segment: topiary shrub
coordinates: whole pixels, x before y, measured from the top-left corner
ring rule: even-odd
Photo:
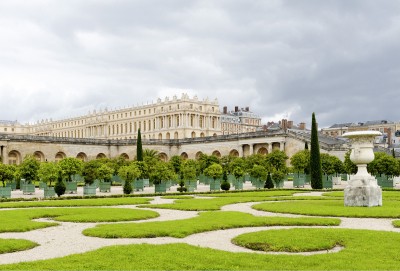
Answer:
[[[182,192],[180,193],[185,192],[187,191],[187,188],[184,186],[185,184],[183,180],[181,180],[179,184],[180,187],[177,188],[177,191]]]
[[[64,194],[65,194],[66,188],[66,187],[62,180],[61,174],[60,174],[56,183],[54,187],[55,192],[58,196],[59,197]]]
[[[125,181],[125,183],[123,187],[123,193],[127,195],[131,194],[133,190],[130,182],[129,181]]]
[[[221,186],[220,186],[223,191],[228,191],[230,188],[230,183],[225,180],[221,183]]]
[[[266,181],[264,187],[265,188],[269,189],[274,188],[274,184],[272,180],[271,175],[272,174],[268,173]]]

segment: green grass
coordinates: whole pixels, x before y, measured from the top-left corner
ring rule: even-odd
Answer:
[[[400,202],[400,191],[396,191],[382,191],[382,199],[385,200],[399,200]],[[323,193],[323,196],[330,197],[343,198],[344,196],[344,192],[342,191],[333,191],[335,192],[331,192]]]
[[[285,213],[320,216],[330,216],[353,217],[365,217],[388,218],[400,218],[400,201],[391,201],[387,200],[383,202],[383,206],[377,207],[345,207],[342,199],[337,200],[310,200],[294,201],[282,202],[262,203],[254,205],[253,208],[257,210],[281,213]]]
[[[172,195],[170,196],[164,196],[160,198],[167,199],[191,199],[195,197],[192,195]]]
[[[34,242],[28,240],[20,239],[0,239],[0,254],[8,253],[26,250],[36,247],[38,244]]]
[[[243,192],[244,191],[236,192],[229,192],[202,194],[198,196],[213,197],[242,197],[240,198],[249,197],[253,198],[264,197],[271,197],[288,196],[292,196],[293,194],[300,193],[305,193],[304,191],[288,190],[257,190],[259,191],[255,191]]]
[[[208,231],[233,228],[256,226],[286,226],[290,225],[295,226],[314,226],[318,225],[335,226],[340,224],[340,219],[320,218],[298,218],[276,217],[257,217],[250,214],[238,212],[226,212],[221,211],[217,212],[206,212],[200,213],[198,217],[188,219],[172,221],[142,222],[144,223],[125,223],[101,225],[83,231],[84,235],[106,238],[149,238],[170,236],[171,237],[182,238],[192,234]]]
[[[86,253],[67,256],[62,258],[6,265],[0,265],[0,270],[134,270],[270,270],[398,270],[400,259],[400,237],[400,233],[361,230],[332,229],[324,229],[326,235],[332,235],[334,240],[343,242],[345,248],[337,253],[322,254],[310,256],[294,255],[275,255],[244,253],[234,253],[192,246],[185,244],[152,245],[144,244],[138,245],[110,246]],[[312,238],[313,233],[312,229],[304,229],[304,233]],[[285,238],[283,232],[281,238]]]
[[[306,252],[328,250],[333,248],[338,245],[343,247],[345,244],[342,232],[334,230],[328,230],[319,228],[313,229],[306,229],[294,228],[296,229],[271,230],[249,233],[238,236],[232,240],[234,244],[254,250],[264,251],[285,252]]]
[[[72,199],[58,200],[36,201],[10,202],[0,202],[0,208],[17,208],[40,207],[66,207],[89,206],[105,206],[126,205],[130,205],[145,204],[152,200],[150,198],[130,197],[124,198],[105,198],[97,199],[99,198],[93,199]]]
[[[22,232],[58,225],[58,223],[52,222],[42,222],[32,221],[32,219],[43,218],[52,218],[58,221],[81,222],[105,222],[128,221],[153,218],[159,216],[157,212],[145,210],[141,210],[121,208],[35,208],[33,209],[6,210],[0,211],[1,222],[0,225],[0,232]]]
[[[392,221],[393,226],[397,228],[400,228],[400,220],[396,220]]]

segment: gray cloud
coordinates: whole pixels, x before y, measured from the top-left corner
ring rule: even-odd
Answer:
[[[158,97],[162,98],[187,92],[200,98],[218,98],[220,105],[250,107],[266,121],[287,117],[297,122],[310,122],[312,112],[316,112],[320,128],[334,123],[380,119],[398,120],[396,112],[399,81],[400,3],[396,1],[348,0],[325,1],[311,0],[286,0],[263,1],[232,0],[210,1],[164,0],[136,1],[111,0],[97,1],[5,0],[0,2],[0,106],[2,110],[0,118],[28,122],[49,118],[56,119],[84,114],[93,109],[123,107],[155,101]]]

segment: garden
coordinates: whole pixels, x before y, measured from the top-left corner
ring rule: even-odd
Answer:
[[[343,191],[335,190],[332,186],[319,189],[298,189],[295,184],[310,182],[310,152],[306,149],[291,157],[289,168],[286,153],[277,150],[265,155],[252,155],[245,158],[201,155],[198,160],[185,160],[176,155],[167,162],[161,161],[155,151],[145,150],[132,162],[121,158],[92,160],[85,162],[75,158],[65,158],[57,163],[39,162],[32,156],[26,157],[20,166],[0,164],[0,182],[11,191],[29,191],[48,190],[50,194],[43,193],[44,197],[19,198],[4,196],[0,203],[0,270],[178,270],[301,270],[358,270],[397,269],[400,263],[400,249],[397,245],[400,240],[400,193],[392,187],[383,191],[384,206],[371,208],[343,206]],[[321,154],[321,174],[326,181],[338,176],[343,182],[356,169],[347,156],[344,162],[327,154]],[[399,163],[389,155],[377,153],[368,170],[379,177],[393,178],[399,174]],[[199,191],[200,184],[207,191]],[[111,193],[119,188],[120,194]]]

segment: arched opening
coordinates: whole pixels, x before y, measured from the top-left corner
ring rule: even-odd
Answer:
[[[196,137],[196,133],[193,131],[191,134],[191,138],[195,138]]]
[[[168,157],[167,154],[163,153],[159,153],[159,159],[162,161],[167,162],[168,161]]]
[[[129,160],[129,156],[125,153],[123,153],[119,156],[126,160]]]
[[[217,157],[220,158],[221,157],[221,153],[217,150],[213,151],[212,155]]]
[[[36,160],[40,162],[44,162],[45,160],[44,154],[40,151],[35,151],[33,155]]]
[[[174,135],[174,139],[178,139],[179,138],[178,133],[179,132],[175,132]]]
[[[273,151],[278,150],[280,150],[280,143],[279,142],[276,142],[272,143],[272,149]]]
[[[66,157],[65,153],[61,152],[58,152],[55,156],[55,162],[59,162],[60,161]]]
[[[81,152],[77,154],[76,158],[82,161],[87,161],[87,155],[85,153]]]
[[[19,165],[21,162],[21,155],[18,151],[14,150],[13,150],[8,153],[8,164],[13,165]]]
[[[268,150],[264,147],[261,147],[258,151],[257,153],[263,155],[267,155],[268,154]]]
[[[229,155],[233,157],[239,157],[239,152],[235,149],[234,149],[230,151]]]
[[[200,134],[200,138],[201,136],[202,138],[206,136],[205,135],[203,132]]]
[[[200,151],[196,153],[195,158],[197,160],[200,158],[203,153]]]
[[[163,134],[159,133],[158,138],[160,140],[162,140],[162,135]]]
[[[170,139],[170,134],[171,133],[167,132],[166,137],[167,141],[168,140]]]
[[[217,134],[215,133],[214,132],[213,137],[217,137]]]
[[[182,159],[187,160],[188,158],[188,154],[186,152],[182,152],[184,153],[180,153],[182,154],[180,155]]]
[[[103,153],[99,153],[96,157],[96,159],[102,159],[106,158],[106,155]]]

